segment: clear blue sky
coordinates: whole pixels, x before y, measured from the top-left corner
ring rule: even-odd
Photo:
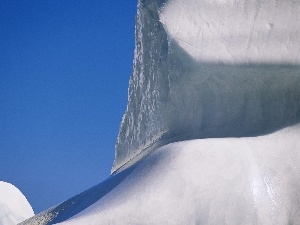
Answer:
[[[36,213],[61,202],[77,194],[102,181],[109,176],[114,157],[114,147],[121,119],[126,107],[128,82],[131,73],[134,47],[134,23],[137,0],[107,0],[1,0],[0,5],[0,163],[0,180],[12,183],[20,189],[28,199]]]

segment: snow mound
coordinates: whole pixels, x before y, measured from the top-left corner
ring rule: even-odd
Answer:
[[[0,182],[0,224],[3,225],[12,225],[17,224],[21,222],[30,217],[34,216],[34,212],[32,208],[25,197],[18,188],[17,189],[14,185],[1,181]]]
[[[122,224],[188,224],[217,224],[240,225],[297,224],[300,219],[300,142],[300,125],[285,129],[269,135],[257,137],[204,139],[179,142],[166,145],[153,152],[133,167],[111,176],[109,179],[85,192],[68,200],[47,213],[56,215],[56,219],[43,223],[46,215],[29,220],[25,224],[54,224],[60,222],[64,225],[77,225],[87,224],[91,225]]]
[[[224,224],[232,225],[251,224],[297,224],[300,220],[300,142],[300,126],[292,128],[288,128],[266,136],[243,138],[229,138],[194,140],[175,143],[165,146],[152,153],[133,170],[124,180],[101,199],[77,215],[62,224],[66,225],[97,224]]]

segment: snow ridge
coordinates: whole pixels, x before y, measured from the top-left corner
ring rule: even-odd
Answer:
[[[134,54],[134,70],[129,82],[128,101],[127,108],[122,120],[116,146],[116,155],[114,165],[112,171],[113,172],[132,158],[133,154],[138,154],[138,149],[144,148],[141,146],[148,146],[152,139],[159,139],[158,135],[164,132],[166,129],[162,120],[162,108],[163,98],[167,98],[168,93],[163,93],[159,90],[163,90],[167,81],[165,77],[161,75],[163,71],[161,67],[166,62],[162,61],[165,57],[167,45],[167,37],[163,30],[162,25],[159,21],[157,9],[157,2],[153,1],[138,1],[138,10],[136,18],[136,48]]]

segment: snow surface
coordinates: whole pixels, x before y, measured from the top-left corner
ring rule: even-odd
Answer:
[[[122,120],[116,146],[116,154],[112,172],[115,173],[122,170],[160,146],[176,141],[203,138],[256,136],[269,133],[300,122],[300,1],[287,0],[194,0],[139,0],[136,21],[136,44],[133,73],[130,79],[127,108]]]
[[[46,223],[39,222],[46,217],[36,217],[34,222],[24,224],[51,224],[71,218],[61,224],[66,225],[99,224],[103,225],[110,224],[179,224],[215,224],[242,225],[297,224],[300,220],[300,142],[300,124],[265,136],[257,137],[206,139],[192,140],[169,144],[153,152],[138,164],[111,177],[101,184],[59,205],[60,210],[53,211],[60,220],[51,220]],[[74,211],[78,213],[78,208],[83,211],[73,217]]]
[[[300,1],[288,0],[270,0],[266,1],[258,0],[170,0],[161,10],[160,19],[171,38],[175,40],[181,48],[198,61],[235,63],[277,63],[300,64]]]
[[[12,225],[17,224],[21,222],[30,217],[34,216],[34,212],[24,195],[22,194],[20,190],[13,185],[2,181],[0,181],[0,224],[3,225]]]
[[[243,225],[296,224],[300,221],[300,62],[299,54],[300,46],[300,1],[290,0],[139,0],[136,21],[136,43],[133,72],[129,84],[127,109],[123,117],[116,145],[116,155],[111,176],[104,182],[62,203],[23,222],[22,225],[63,224],[69,225],[86,224],[213,224]]]

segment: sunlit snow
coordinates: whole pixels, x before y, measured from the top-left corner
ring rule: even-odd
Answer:
[[[28,218],[33,216],[34,214],[33,210],[25,197],[14,185],[1,181],[0,182],[0,224],[3,225],[14,225],[19,223]]]
[[[300,222],[300,124],[300,2],[291,0],[138,0],[138,8],[136,20],[136,46],[134,56],[134,68],[129,84],[127,109],[122,119],[116,145],[116,154],[111,176],[103,182],[80,194],[25,221],[22,225],[51,224],[79,225],[84,224],[205,224],[251,225],[296,224]]]
[[[300,220],[300,206],[298,197],[300,193],[300,139],[300,126],[288,128],[270,135],[252,138],[234,138],[193,140],[170,144],[159,149],[153,153],[133,169],[123,174],[125,178],[119,185],[115,187],[98,201],[77,215],[62,224],[66,225],[97,224],[208,224],[226,224],[230,225],[253,224],[297,224]],[[89,193],[91,197],[97,193]]]
[[[269,1],[253,0],[170,0],[162,9],[160,15],[160,20],[164,25],[171,38],[175,40],[184,50],[197,60],[201,61],[217,63],[217,62],[236,63],[279,63],[300,64],[300,50],[299,46],[300,34],[300,2],[292,0],[273,0]]]

